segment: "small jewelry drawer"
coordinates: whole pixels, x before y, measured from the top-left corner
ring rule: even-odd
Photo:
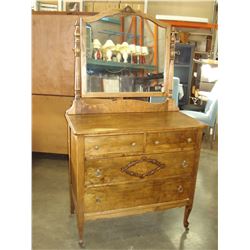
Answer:
[[[147,134],[146,143],[146,152],[151,153],[155,153],[171,151],[179,151],[185,149],[194,149],[195,147],[196,134],[197,134],[196,130],[189,130],[187,131],[175,131],[167,132],[149,133]]]
[[[85,137],[85,155],[86,157],[91,156],[97,156],[109,154],[135,153],[139,153],[143,152],[143,141],[144,135],[142,134],[131,134],[129,135],[113,135],[107,136]]]

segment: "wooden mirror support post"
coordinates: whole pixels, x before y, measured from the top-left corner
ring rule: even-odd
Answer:
[[[84,220],[103,218],[111,218],[119,216],[124,216],[184,206],[184,227],[188,229],[188,218],[192,208],[198,167],[202,132],[205,125],[181,113],[169,93],[173,81],[174,47],[174,32],[169,25],[164,24],[152,17],[140,12],[136,12],[128,6],[122,10],[113,10],[98,14],[94,16],[81,17],[76,21],[74,34],[75,42],[74,48],[75,64],[75,98],[71,108],[65,112],[68,125],[69,184],[70,188],[70,214],[76,213],[80,247],[83,246],[84,226]],[[96,61],[92,58],[87,58],[86,31],[86,24],[95,22],[105,17],[112,17],[119,14],[124,22],[131,17],[139,17],[142,22],[150,21],[155,25],[166,28],[166,49],[164,73],[164,92],[88,92],[88,83],[87,68],[92,66],[99,67],[97,72],[101,72],[110,66],[127,70],[133,70],[130,74],[137,70],[141,72],[146,69],[146,65],[137,65],[121,64],[120,62]],[[165,97],[165,102],[159,103],[152,103],[144,100],[153,96],[160,96]],[[154,69],[155,65],[147,67]],[[137,98],[144,98],[143,102]],[[144,40],[140,39],[141,46]]]

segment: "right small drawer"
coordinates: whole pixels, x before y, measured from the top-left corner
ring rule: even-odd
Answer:
[[[146,152],[155,153],[166,152],[171,151],[192,150],[195,148],[195,144],[197,132],[196,130],[186,130],[184,131],[175,131],[163,132],[151,133],[147,134],[146,143]]]

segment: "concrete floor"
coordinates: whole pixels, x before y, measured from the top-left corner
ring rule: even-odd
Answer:
[[[107,219],[85,222],[85,235],[86,249],[125,249],[130,250],[141,249],[192,250],[216,250],[218,237],[217,232],[218,227],[217,220],[217,144],[212,151],[208,143],[204,141],[202,145],[201,155],[196,190],[194,205],[193,209],[189,218],[190,225],[190,229],[188,233],[185,232],[182,224],[184,208],[178,208],[157,212],[134,216],[111,219]],[[32,241],[33,249],[79,249],[76,222],[76,218],[69,215],[69,201],[67,160],[66,156],[51,155],[45,154],[34,154],[33,157],[32,185],[33,219]]]

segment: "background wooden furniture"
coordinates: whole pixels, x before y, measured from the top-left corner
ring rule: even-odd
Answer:
[[[169,98],[168,87],[172,85],[174,58],[174,33],[170,31],[170,27],[163,24],[155,19],[127,7],[125,9],[101,13],[90,18],[84,17],[76,22],[74,51],[75,57],[75,97],[72,107],[65,112],[68,123],[69,182],[70,188],[70,210],[72,214],[76,212],[79,237],[79,244],[83,247],[84,221],[89,219],[106,218],[129,215],[176,207],[185,206],[183,225],[188,230],[188,218],[192,208],[202,135],[202,131],[205,125],[180,113],[173,99]],[[86,57],[86,23],[91,23],[107,16],[112,16],[116,14],[127,16],[137,16],[150,20],[155,24],[168,29],[166,39],[166,59],[164,76],[165,90],[163,96],[167,97],[166,102],[157,104],[133,99],[122,99],[126,97],[145,97],[150,96],[151,92],[131,93],[107,93],[97,92],[96,96],[106,99],[95,99],[86,92],[88,59]]]
[[[72,55],[74,24],[77,15],[68,15],[65,13],[55,12],[57,13],[45,12],[33,12],[32,15],[32,151],[39,152],[67,154],[67,124],[64,116],[65,110],[69,108],[74,96],[74,59]]]

